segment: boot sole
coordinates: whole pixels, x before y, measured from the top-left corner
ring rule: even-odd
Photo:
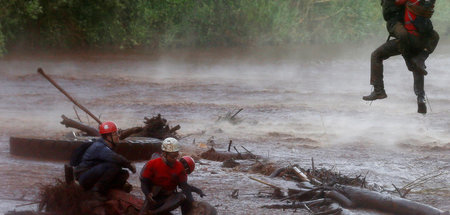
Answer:
[[[366,101],[373,101],[379,99],[383,99],[387,98],[387,95],[381,95],[379,96],[375,97],[377,98],[369,98],[364,96],[362,99]]]
[[[418,103],[418,110],[417,112],[422,114],[426,114],[427,112],[427,108],[425,103]]]

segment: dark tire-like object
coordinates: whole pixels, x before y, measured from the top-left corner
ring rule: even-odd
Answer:
[[[187,214],[190,215],[217,215],[217,211],[213,206],[208,203],[204,201],[194,201],[192,205],[192,210]]]
[[[58,139],[60,140],[44,138],[14,137],[10,137],[10,153],[13,155],[39,159],[62,160],[69,160],[72,153],[75,149],[84,143],[92,142],[95,137],[80,137],[76,139]],[[127,138],[126,140],[122,140],[115,150],[115,151],[129,159],[134,161],[141,160],[148,160],[154,152],[160,152],[162,140],[154,138],[148,138],[136,137],[134,138]]]

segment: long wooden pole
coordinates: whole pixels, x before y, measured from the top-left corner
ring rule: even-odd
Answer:
[[[264,181],[256,178],[252,176],[249,176],[249,178],[258,182],[269,186],[276,189],[281,189],[281,188],[277,186]]]
[[[40,74],[44,77],[52,84],[61,92],[71,101],[77,106],[85,112],[100,124],[102,123],[97,117],[90,112],[90,111],[80,104],[73,98],[63,89],[53,80],[48,76],[45,73],[42,68],[38,68],[37,71]]]

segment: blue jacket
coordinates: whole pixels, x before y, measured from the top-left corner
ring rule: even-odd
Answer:
[[[103,138],[99,138],[86,150],[78,167],[82,169],[88,169],[98,164],[106,162],[114,163],[124,167],[130,166],[130,162],[124,157],[113,151],[107,144]]]

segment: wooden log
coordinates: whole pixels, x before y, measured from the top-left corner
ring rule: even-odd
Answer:
[[[298,168],[294,166],[293,169],[295,173],[299,178],[302,182],[308,182],[310,181],[304,173]]]
[[[181,128],[180,125],[177,125],[175,126],[169,130],[169,133],[174,133]]]
[[[51,78],[47,75],[45,73],[42,68],[38,68],[37,71],[40,74],[44,77],[52,84],[62,93],[71,101],[77,106],[85,112],[100,124],[102,123],[96,116],[92,114],[89,110],[79,103],[72,97],[61,87]]]
[[[269,186],[275,189],[281,190],[281,188],[275,185],[271,184],[267,182],[256,178],[251,176],[249,176],[249,178],[258,182]]]
[[[434,207],[402,198],[394,197],[376,192],[349,186],[339,185],[340,186],[335,186],[336,190],[347,197],[353,204],[351,204],[351,208],[364,208],[377,210],[383,212],[397,214],[420,215],[440,215],[444,214],[444,212]],[[330,198],[334,198],[331,195]]]
[[[254,159],[254,156],[246,153],[244,154],[231,152],[223,151],[215,151],[214,148],[211,148],[211,149],[201,154],[200,157],[204,159],[218,161],[223,161],[231,159],[238,160]]]
[[[279,176],[281,173],[282,172],[286,170],[286,167],[281,167],[283,168],[279,168],[272,172],[272,174],[268,177],[273,178]]]
[[[122,140],[136,133],[138,133],[142,131],[144,129],[141,127],[132,127],[134,128],[129,128],[124,130],[120,132],[120,136],[119,139]]]
[[[64,115],[63,115],[60,117],[64,120],[63,121],[59,122],[67,127],[69,127],[74,128],[87,133],[88,136],[100,136],[98,130],[92,127],[76,121],[69,118]]]
[[[332,199],[336,201],[342,206],[346,208],[353,208],[355,207],[354,202],[347,198],[346,196],[339,192],[334,190],[332,191],[327,191],[325,192],[325,196]]]

